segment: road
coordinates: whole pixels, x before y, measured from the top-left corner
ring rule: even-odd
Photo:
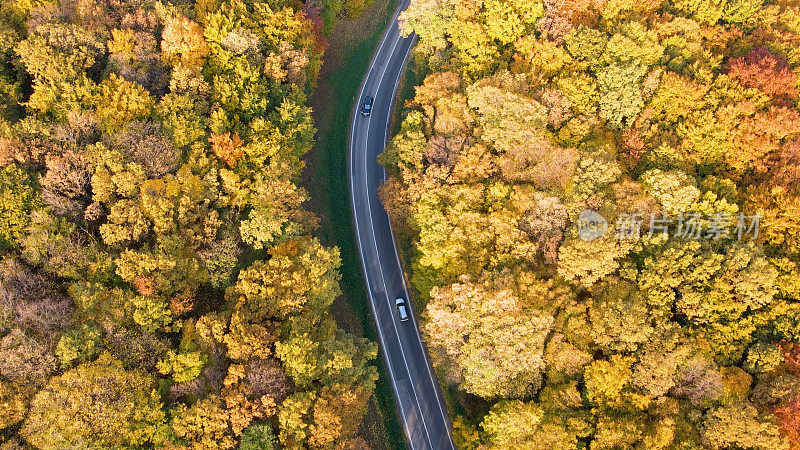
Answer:
[[[436,378],[420,335],[415,314],[410,310],[410,320],[401,323],[395,305],[395,298],[404,297],[410,307],[409,297],[388,216],[377,197],[377,188],[386,178],[386,173],[376,160],[377,155],[383,151],[388,139],[388,128],[398,84],[415,37],[402,38],[396,20],[398,14],[408,6],[408,0],[401,0],[397,10],[385,32],[371,61],[360,92],[355,102],[350,133],[349,164],[350,191],[356,235],[372,311],[378,333],[380,346],[388,368],[399,414],[410,449],[456,450],[451,438],[450,423]],[[361,102],[367,94],[375,98],[371,116],[363,117],[360,113]]]

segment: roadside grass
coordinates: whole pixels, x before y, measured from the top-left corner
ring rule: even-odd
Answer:
[[[306,206],[320,217],[320,227],[315,233],[325,245],[336,246],[340,249],[342,262],[341,271],[343,296],[336,300],[332,309],[338,324],[349,332],[377,341],[377,335],[368,303],[353,227],[347,172],[347,160],[350,119],[354,102],[371,57],[397,5],[397,0],[376,0],[360,17],[340,19],[329,36],[329,43],[317,87],[309,100],[318,131],[315,145],[305,158],[307,168],[303,171],[302,186],[309,191],[311,199]],[[374,396],[360,430],[360,434],[373,449],[405,449],[405,439],[396,411],[392,389],[383,359],[379,357],[377,363],[380,375]]]

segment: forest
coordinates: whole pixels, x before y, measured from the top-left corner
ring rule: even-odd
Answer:
[[[414,0],[400,18],[402,32],[419,36],[413,65],[426,76],[405,106],[399,131],[379,160],[391,174],[380,193],[400,239],[411,243],[408,267],[424,308],[422,330],[449,404],[457,447],[464,449],[800,449],[800,111],[798,107],[800,64],[800,2],[789,0]],[[580,227],[587,216],[602,226],[599,235],[586,236]]]
[[[221,0],[7,0],[0,5],[0,293],[0,449],[131,448],[222,449],[320,448],[367,449],[358,429],[377,379],[376,344],[338,329],[329,309],[340,292],[339,250],[324,246],[313,234],[319,219],[302,207],[309,195],[298,184],[305,154],[313,143],[315,131],[307,101],[319,72],[326,43],[324,34],[340,14],[357,15],[365,1]]]

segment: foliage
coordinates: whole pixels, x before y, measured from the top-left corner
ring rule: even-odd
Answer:
[[[84,364],[50,380],[43,390],[37,393],[31,403],[31,409],[20,434],[33,445],[42,448],[82,446],[120,447],[163,443],[167,432],[164,412],[152,378],[140,372],[125,370],[119,361],[105,352],[94,362]],[[92,414],[84,413],[93,410]]]
[[[36,194],[29,179],[18,165],[13,164],[3,168],[0,174],[0,217],[0,248],[5,249],[19,246],[17,240],[21,234],[21,230],[28,224],[28,212],[35,206]]]
[[[87,361],[97,356],[101,348],[101,332],[96,325],[90,324],[84,324],[78,329],[71,330],[62,335],[56,347],[55,352],[63,366],[69,366],[75,363],[79,364]]]
[[[267,424],[258,424],[254,423],[245,429],[240,440],[238,448],[240,450],[272,450],[274,445],[274,439],[275,439],[272,428]]]
[[[539,385],[544,364],[543,357],[544,343],[553,318],[546,315],[534,315],[525,311],[519,298],[508,290],[500,290],[487,283],[475,285],[465,278],[462,282],[443,289],[434,288],[431,293],[432,300],[428,305],[427,313],[431,323],[424,329],[430,340],[434,361],[448,368],[449,379],[459,382],[465,391],[486,397],[501,396],[515,398],[525,397]]]
[[[462,413],[453,432],[467,448],[785,448],[796,435],[796,403],[778,341],[797,342],[797,265],[800,261],[800,184],[800,111],[797,106],[800,56],[796,49],[798,8],[785,2],[684,0],[643,2],[471,2],[415,0],[400,17],[400,30],[420,36],[417,61],[428,73],[406,106],[399,130],[379,159],[390,175],[380,195],[402,239],[413,243],[409,265],[414,283],[427,305],[422,327],[441,380],[453,386],[453,408]],[[566,425],[548,417],[553,409],[566,419]],[[745,222],[760,219],[758,236]],[[597,233],[583,229],[592,216]]]
[[[354,441],[377,378],[375,345],[338,329],[329,312],[340,291],[339,252],[311,236],[318,219],[302,206],[309,195],[299,186],[304,154],[312,147],[315,131],[307,98],[317,79],[325,42],[321,33],[340,13],[357,14],[368,2],[327,0],[316,10],[313,2],[232,0],[199,2],[23,0],[0,4],[0,212],[0,422],[2,447],[61,448],[280,448],[293,446],[290,435],[309,434],[300,444],[325,448]],[[291,434],[277,427],[279,408],[291,396],[314,397],[312,416],[292,425]]]

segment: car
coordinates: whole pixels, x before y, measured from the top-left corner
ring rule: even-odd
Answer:
[[[406,321],[410,318],[409,317],[405,301],[403,298],[397,298],[395,302],[400,318],[401,321]]]
[[[368,96],[364,99],[361,110],[361,114],[366,117],[370,115],[372,107],[374,102],[374,98],[372,96]]]

